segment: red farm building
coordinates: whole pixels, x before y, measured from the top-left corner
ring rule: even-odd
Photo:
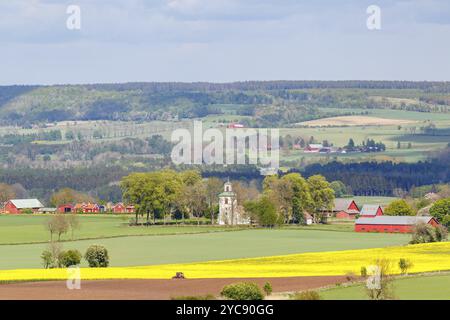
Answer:
[[[115,213],[124,213],[126,212],[126,208],[124,204],[122,203],[118,203],[112,207],[112,212]]]
[[[41,202],[37,199],[14,199],[6,202],[4,206],[3,212],[9,214],[19,214],[30,210],[33,212],[38,212],[38,210],[44,207]]]
[[[366,218],[360,218],[355,221],[355,232],[367,232],[390,233],[411,233],[415,225],[421,222],[435,226],[440,224],[432,217],[406,216],[375,216],[377,217]]]
[[[130,205],[127,205],[127,206],[122,203],[117,203],[117,204],[113,206],[111,211],[114,213],[134,213],[135,211],[135,210],[134,206]]]
[[[358,207],[356,203],[353,199],[345,199],[339,198],[334,200],[334,206],[331,213],[330,211],[329,215],[329,217],[334,215],[338,219],[354,219],[360,212]]]
[[[57,211],[60,213],[70,213],[75,212],[75,209],[73,205],[69,204],[64,204],[59,206],[58,205]]]
[[[74,211],[78,213],[98,213],[100,212],[100,208],[97,204],[91,203],[77,203],[74,207]]]
[[[361,210],[360,215],[360,217],[365,218],[372,218],[378,216],[382,216],[384,212],[383,211],[382,207],[378,205],[364,205]]]

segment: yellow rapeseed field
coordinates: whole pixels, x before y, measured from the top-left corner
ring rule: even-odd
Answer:
[[[436,243],[383,248],[295,254],[279,256],[229,260],[179,264],[158,265],[135,267],[87,268],[81,268],[81,279],[169,279],[177,272],[183,272],[187,278],[233,278],[256,277],[280,277],[342,275],[352,272],[358,275],[362,266],[369,266],[377,259],[385,258],[393,262],[393,273],[399,273],[398,262],[400,258],[408,259],[414,264],[410,271],[412,273],[450,270],[450,242]],[[0,281],[62,279],[67,279],[67,269],[23,269],[19,270],[0,270]]]

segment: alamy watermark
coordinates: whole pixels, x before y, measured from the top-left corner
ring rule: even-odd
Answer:
[[[69,15],[66,21],[66,26],[68,30],[80,30],[81,28],[81,10],[80,6],[76,5],[69,5],[66,10],[66,14],[68,14]]]
[[[202,121],[194,121],[193,130],[183,129],[177,129],[172,134],[171,141],[176,144],[172,150],[171,157],[174,164],[201,165],[201,164],[212,165],[251,164],[263,167],[269,170],[278,170],[279,166],[279,129],[231,128],[225,129],[225,135],[221,129],[214,128],[210,128],[204,131]]]
[[[75,265],[76,266],[71,266],[67,268],[67,278],[66,285],[67,289],[72,290],[76,289],[77,290],[81,289],[81,270],[79,266]]]
[[[375,5],[371,5],[367,8],[366,13],[369,15],[366,21],[366,25],[369,30],[381,30],[381,9],[379,6]]]

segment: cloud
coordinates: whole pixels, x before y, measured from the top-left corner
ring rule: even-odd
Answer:
[[[231,80],[272,79],[395,78],[440,79],[448,77],[450,67],[444,57],[450,55],[450,44],[443,40],[449,37],[450,3],[444,0],[313,0],[95,0],[17,0],[0,2],[0,60],[9,62],[2,69],[2,82],[91,82],[102,81],[181,80],[188,81],[203,80],[226,81]],[[382,9],[382,31],[371,32],[366,29],[366,7],[376,2]],[[77,4],[81,7],[82,28],[79,32],[66,29],[66,9],[69,4]],[[416,61],[428,61],[419,65]]]

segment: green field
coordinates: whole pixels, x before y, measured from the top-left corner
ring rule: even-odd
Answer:
[[[84,252],[89,245],[96,244],[104,245],[109,250],[111,266],[133,266],[204,261],[279,255],[298,253],[332,251],[351,249],[373,248],[406,244],[411,236],[407,235],[395,234],[377,234],[319,230],[300,228],[298,229],[248,230],[233,232],[220,232],[196,234],[148,236],[134,236],[103,239],[70,241],[63,243],[64,249],[77,249]],[[48,245],[40,244],[0,245],[0,256],[8,258],[0,260],[0,269],[35,268],[41,267],[40,254]]]
[[[212,232],[234,230],[228,227],[212,226],[157,226],[147,227],[143,226],[137,227],[129,227],[128,223],[132,216],[125,215],[108,215],[86,216],[79,215],[80,226],[79,230],[75,230],[73,236],[73,240],[127,236],[144,235],[161,235],[174,234],[197,233]],[[0,215],[0,244],[12,244],[33,243],[46,242],[50,240],[50,233],[45,229],[45,224],[50,217],[43,215]],[[69,232],[62,236],[60,240],[72,240],[72,234]]]
[[[360,208],[365,204],[378,204],[383,206],[387,206],[391,202],[395,200],[397,200],[397,198],[393,197],[371,197],[359,196],[355,196],[351,198],[354,199]]]
[[[435,276],[407,277],[409,278],[398,279],[394,281],[394,291],[395,299],[406,300],[450,300],[450,275],[433,275]],[[325,290],[320,293],[322,298],[326,300],[366,300],[368,299],[363,285],[354,285],[356,286],[345,287],[341,287]]]
[[[282,162],[297,161],[303,158],[303,162],[314,162],[333,159],[335,157],[340,160],[354,160],[363,161],[374,160],[381,161],[386,160],[412,162],[426,159],[430,153],[443,148],[447,145],[450,139],[448,134],[436,135],[426,135],[420,134],[420,127],[427,125],[429,120],[435,124],[437,128],[446,130],[450,128],[450,114],[446,113],[428,113],[398,110],[380,109],[338,109],[326,108],[327,111],[334,110],[335,112],[344,113],[351,112],[355,113],[368,112],[367,117],[377,117],[391,119],[418,121],[415,123],[403,125],[400,128],[396,125],[337,127],[327,127],[289,128],[281,129],[280,135],[284,136],[288,134],[294,137],[298,136],[303,137],[307,142],[311,136],[318,142],[326,140],[338,147],[342,147],[346,145],[351,137],[358,145],[368,139],[373,139],[378,142],[383,142],[386,146],[387,150],[385,152],[373,153],[356,153],[323,155],[325,154],[310,154],[297,150],[291,150],[288,152],[282,152],[281,157]],[[411,134],[410,128],[416,127],[416,134]],[[401,149],[397,149],[397,144],[399,140],[401,143]],[[411,143],[411,148],[407,148],[409,143]]]

